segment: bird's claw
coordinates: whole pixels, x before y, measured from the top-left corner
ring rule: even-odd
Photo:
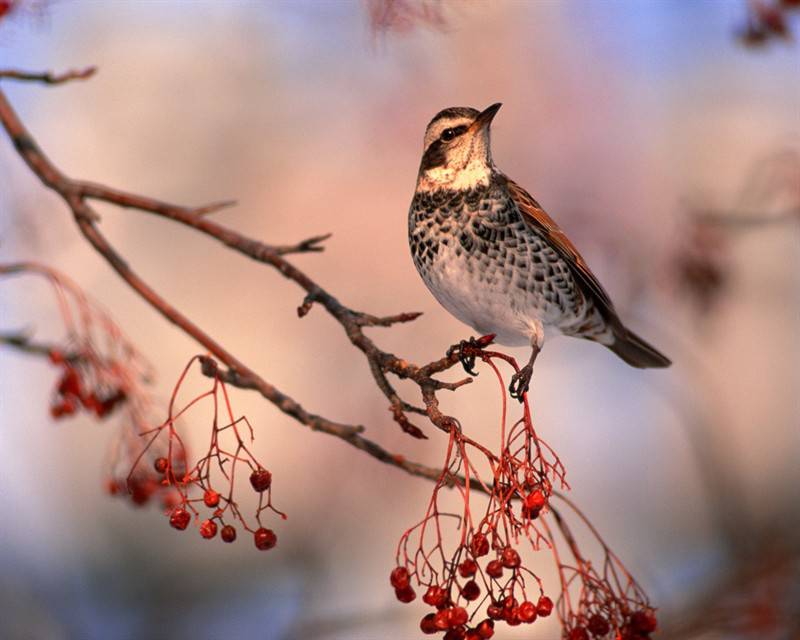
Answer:
[[[533,369],[532,365],[528,364],[513,375],[509,387],[509,392],[512,398],[516,399],[521,403],[524,399],[524,395],[528,392]]]
[[[475,368],[477,354],[481,351],[483,347],[481,340],[471,336],[468,340],[462,340],[458,345],[454,345],[449,348],[447,352],[447,358],[451,357],[454,353],[458,353],[458,358],[466,373],[474,377],[479,375]]]

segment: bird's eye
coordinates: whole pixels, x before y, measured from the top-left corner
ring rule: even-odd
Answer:
[[[455,138],[457,134],[455,129],[449,128],[444,130],[441,134],[440,138],[444,141],[449,141]]]
[[[452,128],[445,129],[440,135],[440,139],[445,142],[450,141],[466,132],[468,128],[466,125],[459,125],[459,126]]]

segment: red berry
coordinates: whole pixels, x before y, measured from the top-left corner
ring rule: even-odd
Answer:
[[[481,640],[481,637],[476,629],[472,629],[467,631],[465,636],[465,640]]]
[[[220,494],[212,489],[207,489],[204,493],[203,501],[206,506],[210,508],[213,508],[219,505],[220,499]]]
[[[569,633],[567,637],[568,640],[589,640],[589,636],[585,628],[581,626],[579,626],[572,629]]]
[[[237,536],[237,532],[234,526],[230,525],[226,525],[222,528],[220,536],[223,541],[227,543],[231,543],[235,541]]]
[[[537,609],[535,603],[528,601],[524,601],[519,607],[519,617],[521,621],[527,623],[531,623],[535,621],[537,617]]]
[[[450,627],[451,609],[443,609],[438,611],[434,616],[434,622],[437,629],[442,631],[447,629]]]
[[[471,554],[475,557],[481,557],[489,553],[489,542],[486,536],[481,533],[476,533],[472,538],[470,545]]]
[[[68,395],[79,397],[82,395],[80,378],[76,370],[72,368],[67,368],[59,383],[58,388],[59,394],[67,396]]]
[[[259,467],[258,469],[253,471],[250,476],[250,482],[256,492],[265,492],[271,487],[272,475],[269,471]]]
[[[431,585],[422,598],[423,602],[433,607],[437,607],[446,601],[447,595],[444,589],[437,585]]]
[[[206,520],[201,523],[200,528],[200,533],[203,538],[207,539],[211,539],[216,535],[217,531],[217,524],[212,520]]]
[[[396,589],[402,589],[409,586],[410,578],[409,573],[406,568],[399,566],[392,570],[390,577],[390,584]]]
[[[494,623],[492,619],[485,619],[478,625],[477,630],[479,635],[481,639],[487,640],[494,635]]]
[[[596,613],[589,618],[587,627],[589,632],[596,637],[601,637],[607,635],[611,629],[609,622],[601,615]]]
[[[466,630],[463,625],[461,626],[453,627],[444,635],[443,640],[464,640],[466,636]]]
[[[168,467],[168,460],[164,457],[160,457],[155,460],[153,465],[156,472],[160,474],[164,474]]]
[[[478,567],[474,560],[466,559],[458,566],[459,574],[463,577],[469,577],[473,576],[476,572]]]
[[[525,505],[529,510],[534,511],[538,511],[542,509],[546,503],[546,498],[544,494],[541,490],[537,489],[529,494],[525,499]]]
[[[138,506],[146,504],[157,489],[158,486],[154,479],[148,478],[146,479],[139,478],[129,480],[127,486],[131,501]]]
[[[480,596],[481,590],[478,584],[473,580],[469,580],[461,589],[461,594],[466,600],[470,601],[474,601]]]
[[[430,613],[423,617],[420,623],[420,628],[424,634],[434,634],[439,632],[439,630],[436,626],[435,622],[435,618],[436,614]]]
[[[260,550],[269,550],[275,547],[277,543],[277,536],[271,529],[267,529],[262,527],[255,531],[254,538],[255,546]]]
[[[542,617],[546,617],[550,615],[553,609],[553,602],[549,597],[545,596],[541,596],[538,601],[537,606],[537,611],[538,615]]]
[[[504,609],[504,616],[506,623],[510,626],[516,626],[521,625],[522,621],[519,614],[519,607],[512,607],[514,608]]]
[[[456,627],[460,625],[466,624],[469,618],[468,613],[465,608],[456,606],[450,609],[450,624],[451,628]]]
[[[654,632],[657,627],[657,619],[653,613],[644,611],[637,611],[631,616],[630,623],[634,630],[645,634]]]
[[[180,530],[185,530],[190,522],[191,520],[191,515],[184,508],[179,508],[174,510],[170,516],[170,525],[174,528]]]
[[[165,510],[172,510],[177,506],[182,503],[183,498],[179,492],[175,491],[170,491],[161,495],[161,499],[162,505]]]
[[[99,405],[94,408],[99,417],[103,417],[111,413],[117,405],[126,399],[126,395],[124,391],[118,390],[111,395],[102,400]]]
[[[410,585],[406,585],[404,588],[395,588],[395,595],[399,601],[405,603],[409,603],[413,601],[416,597],[416,593]]]
[[[486,566],[486,572],[490,577],[495,578],[500,578],[503,573],[503,564],[498,560],[491,560]]]
[[[57,419],[65,416],[74,414],[76,410],[75,403],[71,399],[67,399],[62,402],[54,404],[50,407],[50,413],[53,418]]]
[[[499,620],[503,619],[504,615],[504,611],[502,606],[498,604],[490,604],[487,609],[487,615],[493,620]]]
[[[521,563],[521,560],[518,552],[514,549],[508,546],[502,550],[500,559],[504,567],[513,569],[519,567]]]

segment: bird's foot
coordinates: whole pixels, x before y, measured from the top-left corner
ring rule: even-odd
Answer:
[[[529,363],[513,375],[509,387],[510,396],[522,403],[525,395],[529,389],[530,382],[532,375],[533,368],[532,363]]]
[[[477,376],[478,372],[474,370],[477,356],[479,356],[485,347],[492,343],[495,334],[489,334],[479,338],[471,337],[467,340],[462,340],[458,345],[454,345],[449,348],[446,355],[449,359],[454,353],[458,353],[458,358],[464,369],[470,376]]]

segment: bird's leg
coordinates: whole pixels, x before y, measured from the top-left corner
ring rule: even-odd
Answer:
[[[532,352],[529,360],[526,365],[513,375],[509,387],[510,396],[518,400],[521,404],[529,388],[534,363],[541,349],[541,348],[535,339],[532,344]]]

